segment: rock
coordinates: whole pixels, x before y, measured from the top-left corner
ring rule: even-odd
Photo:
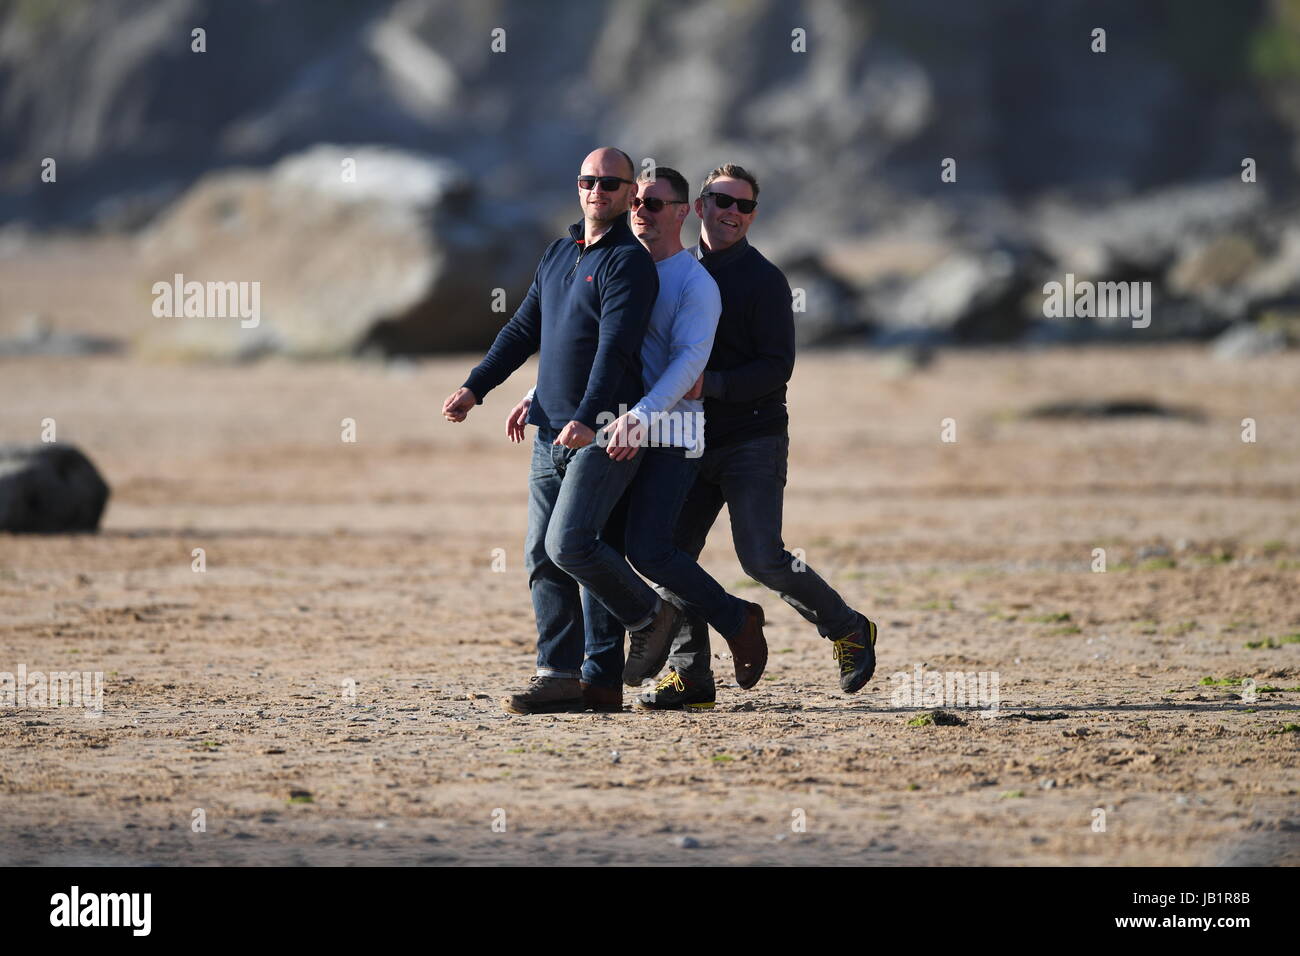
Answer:
[[[5,340],[0,340],[0,357],[45,355],[50,356],[77,356],[110,353],[120,350],[123,344],[119,340],[76,333],[58,333],[46,316],[31,314],[22,318],[22,330],[18,336]]]
[[[794,314],[797,346],[834,343],[864,333],[870,327],[858,314],[855,292],[849,284],[833,274],[814,256],[804,256],[786,264],[783,270],[791,288],[794,299]]]
[[[1024,414],[1027,419],[1102,419],[1144,416],[1181,419],[1193,422],[1205,421],[1205,414],[1198,408],[1169,406],[1144,398],[1121,398],[1107,400],[1069,399],[1046,403],[1033,407]]]
[[[823,251],[822,259],[828,270],[863,291],[892,278],[915,279],[939,264],[958,249],[950,240],[942,240],[928,236],[914,236],[894,230],[883,230],[865,237],[847,240],[834,244]]]
[[[1213,356],[1221,360],[1236,360],[1257,357],[1285,350],[1287,344],[1285,332],[1279,328],[1265,328],[1249,323],[1238,323],[1231,327],[1214,340],[1211,347]]]
[[[1153,276],[1170,268],[1189,242],[1204,240],[1245,225],[1261,213],[1269,200],[1265,191],[1243,187],[1238,179],[1173,186],[1136,196],[1124,197],[1097,207],[1072,202],[1044,204],[1031,226],[1046,249],[1052,254],[1060,271],[1074,273],[1080,278],[1103,280],[1127,272]]]
[[[1186,250],[1168,272],[1166,286],[1169,293],[1184,296],[1216,316],[1236,323],[1258,317],[1275,306],[1300,304],[1300,229],[1287,221],[1295,217],[1295,210],[1275,210],[1278,219],[1263,218],[1226,234],[1187,244]]]
[[[1027,259],[1018,250],[1002,245],[984,246],[972,244],[951,253],[913,279],[896,276],[869,289],[864,296],[864,313],[886,329],[873,338],[873,344],[880,347],[900,345],[927,346],[956,341],[1010,341],[1020,338],[1032,324],[1023,304],[1034,283],[1026,272]]]
[[[97,530],[110,492],[109,487],[90,460],[75,447],[56,444],[34,446],[0,445],[0,531],[19,533],[49,533],[92,532]]]
[[[1229,318],[1244,318],[1247,299],[1243,286],[1245,280],[1259,268],[1262,259],[1260,250],[1251,236],[1231,232],[1200,243],[1183,253],[1169,270],[1166,287],[1175,294],[1191,297]]]
[[[914,727],[939,726],[965,726],[967,722],[955,714],[941,710],[937,710],[923,713],[907,721],[907,726]]]
[[[1267,305],[1272,302],[1290,301],[1293,307],[1300,296],[1300,226],[1290,224],[1297,217],[1297,210],[1291,209],[1279,213],[1287,223],[1274,233],[1270,231],[1267,235],[1273,249],[1240,281],[1251,307]]]
[[[160,317],[140,344],[146,353],[183,358],[242,359],[273,352],[303,357],[341,356],[373,351],[383,354],[415,354],[447,349],[486,348],[521,300],[547,240],[520,211],[508,205],[480,203],[467,176],[450,161],[383,148],[321,145],[264,169],[214,173],[204,178],[139,239],[146,283],[207,282],[257,283],[256,317],[251,309],[232,316]],[[503,289],[505,313],[492,311],[494,289]],[[355,181],[343,181],[347,162],[355,163]]]
[[[761,216],[751,238],[809,297],[798,325],[800,344],[863,337],[880,346],[1023,340],[1036,344],[1209,335],[1300,296],[1300,228],[1286,198],[1299,116],[1285,98],[1262,96],[1253,71],[1215,69],[1220,62],[1247,62],[1259,31],[1285,30],[1281,13],[1228,3],[1194,29],[1121,3],[1107,17],[1115,43],[1101,72],[1087,46],[1025,40],[1085,36],[1096,26],[1086,4],[955,4],[937,21],[926,3],[804,4],[797,19],[808,54],[793,45],[788,6],[772,0],[684,5],[667,18],[652,4],[465,4],[434,0],[331,4],[320,16],[304,17],[294,4],[262,4],[252,17],[219,0],[142,0],[122,4],[0,4],[0,82],[6,96],[0,131],[0,256],[29,244],[29,234],[61,223],[155,232],[145,289],[179,271],[193,281],[260,281],[264,314],[256,329],[221,320],[159,319],[143,344],[155,354],[237,357],[481,349],[509,315],[553,230],[534,234],[533,215],[577,219],[572,178],[585,150],[609,142],[680,168],[696,189],[706,171],[723,159],[739,159],[762,180]],[[1069,271],[1081,279],[1154,281],[1158,311],[1149,330],[1042,320],[1042,284]],[[373,143],[351,189],[339,188],[339,146],[301,152],[317,143]],[[206,28],[212,52],[193,56],[176,39]],[[57,189],[32,174],[46,156],[58,158]],[[1258,160],[1261,181],[1245,184],[1237,174],[1243,156]],[[493,288],[506,290],[507,314],[488,310]],[[436,170],[419,170],[421,150],[437,151]],[[516,197],[536,213],[500,206],[499,197]],[[826,271],[799,266],[808,254],[822,259]],[[462,169],[495,198],[486,204]],[[167,247],[191,227],[193,243]],[[498,26],[509,53],[493,51]],[[766,53],[736,59],[737,46]],[[946,157],[956,178],[939,178]]]
[[[260,4],[253,15],[222,0],[141,0],[129,3],[0,3],[0,71],[6,95],[0,138],[8,147],[0,180],[0,221],[82,219],[99,208],[101,218],[124,206],[120,197],[188,184],[197,171],[239,163],[265,163],[319,141],[376,142],[413,150],[429,145],[513,188],[535,189],[572,173],[582,145],[613,139],[640,157],[646,151],[697,179],[722,157],[740,156],[757,170],[773,205],[842,236],[859,233],[867,192],[942,189],[964,196],[978,190],[1030,197],[1047,188],[1194,179],[1235,167],[1247,155],[1259,158],[1261,176],[1285,177],[1293,126],[1249,69],[1214,69],[1216,61],[1246,62],[1259,31],[1287,29],[1280,12],[1262,13],[1256,4],[1225,4],[1195,29],[1122,3],[1106,15],[1111,35],[1125,37],[1103,57],[1113,68],[1099,71],[1086,43],[1071,46],[1056,38],[1088,35],[1095,18],[1088,4],[957,4],[937,20],[930,5],[900,0],[802,5],[796,18],[782,2],[683,4],[666,18],[654,3],[593,5],[584,0],[502,4],[417,0],[336,3],[308,18],[293,4]],[[26,174],[46,155],[60,158],[57,191]],[[207,29],[210,53],[194,56],[183,42],[195,26]],[[938,184],[940,157],[960,159],[959,181]],[[495,27],[505,28],[508,53],[495,54],[489,43]],[[793,52],[791,29],[806,30],[807,54]],[[220,57],[239,54],[237,77]],[[737,59],[737,47],[765,53]],[[116,218],[135,221],[129,204]]]
[[[682,836],[675,838],[674,843],[679,849],[695,849],[700,847],[700,843],[695,838],[688,836]]]

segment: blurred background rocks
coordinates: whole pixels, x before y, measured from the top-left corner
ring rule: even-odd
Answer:
[[[1223,347],[1224,355],[1294,344],[1300,312],[1300,148],[1300,2],[1296,0],[1073,0],[721,2],[450,2],[446,0],[0,0],[0,272],[12,278],[0,303],[0,340],[18,340],[30,314],[44,315],[57,333],[112,336],[150,356],[221,358],[421,353],[483,348],[518,303],[545,243],[578,217],[573,180],[583,154],[604,142],[682,170],[696,187],[714,164],[734,160],[756,171],[763,189],[752,239],[806,295],[798,319],[800,344],[920,347],[991,342],[1055,343],[1253,336],[1254,348]],[[1151,281],[1155,299],[1152,327],[1137,331],[1121,321],[1045,319],[1042,286],[1067,274],[1094,281]],[[225,320],[153,318],[149,288],[178,272],[195,281],[261,281],[263,317],[256,330]],[[123,290],[89,310],[64,305],[40,280],[42,264],[75,274],[112,264]],[[342,159],[356,159],[356,183],[339,181]],[[57,161],[57,182],[40,181],[44,158]],[[1095,27],[1106,29],[1107,53],[1091,52]],[[192,29],[205,30],[206,53],[191,52]],[[505,289],[507,313],[492,311],[492,290]],[[956,182],[940,180],[943,159],[956,160]],[[792,51],[792,30],[805,30],[807,53]],[[504,29],[505,51],[492,52],[495,29]],[[1242,182],[1248,157],[1258,181]]]

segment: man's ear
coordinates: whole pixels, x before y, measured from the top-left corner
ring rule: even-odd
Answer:
[[[694,210],[697,216],[702,220],[703,218],[703,198],[697,198],[694,202]]]

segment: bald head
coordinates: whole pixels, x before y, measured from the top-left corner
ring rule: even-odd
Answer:
[[[635,165],[629,155],[615,147],[601,147],[589,153],[583,162],[581,169],[582,174],[605,175],[612,175],[631,180],[635,180]]]
[[[603,147],[592,151],[584,159],[579,172],[579,198],[587,225],[588,236],[602,232],[617,219],[627,213],[629,202],[635,188],[635,165],[626,153],[614,147]]]

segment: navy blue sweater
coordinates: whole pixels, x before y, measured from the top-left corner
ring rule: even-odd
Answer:
[[[595,430],[602,411],[617,415],[620,405],[632,408],[643,394],[640,352],[660,283],[653,259],[632,234],[625,216],[617,218],[609,230],[585,248],[582,223],[571,226],[568,237],[555,240],[545,252],[523,303],[497,336],[487,355],[464,382],[479,402],[535,352],[541,352],[536,388],[528,418],[531,424],[559,429],[576,420]]]
[[[692,250],[720,288],[722,311],[703,382],[706,447],[717,447],[748,439],[787,432],[786,384],[792,375],[795,357],[795,336],[791,291],[783,272],[743,239],[719,252],[709,252],[700,244]]]

